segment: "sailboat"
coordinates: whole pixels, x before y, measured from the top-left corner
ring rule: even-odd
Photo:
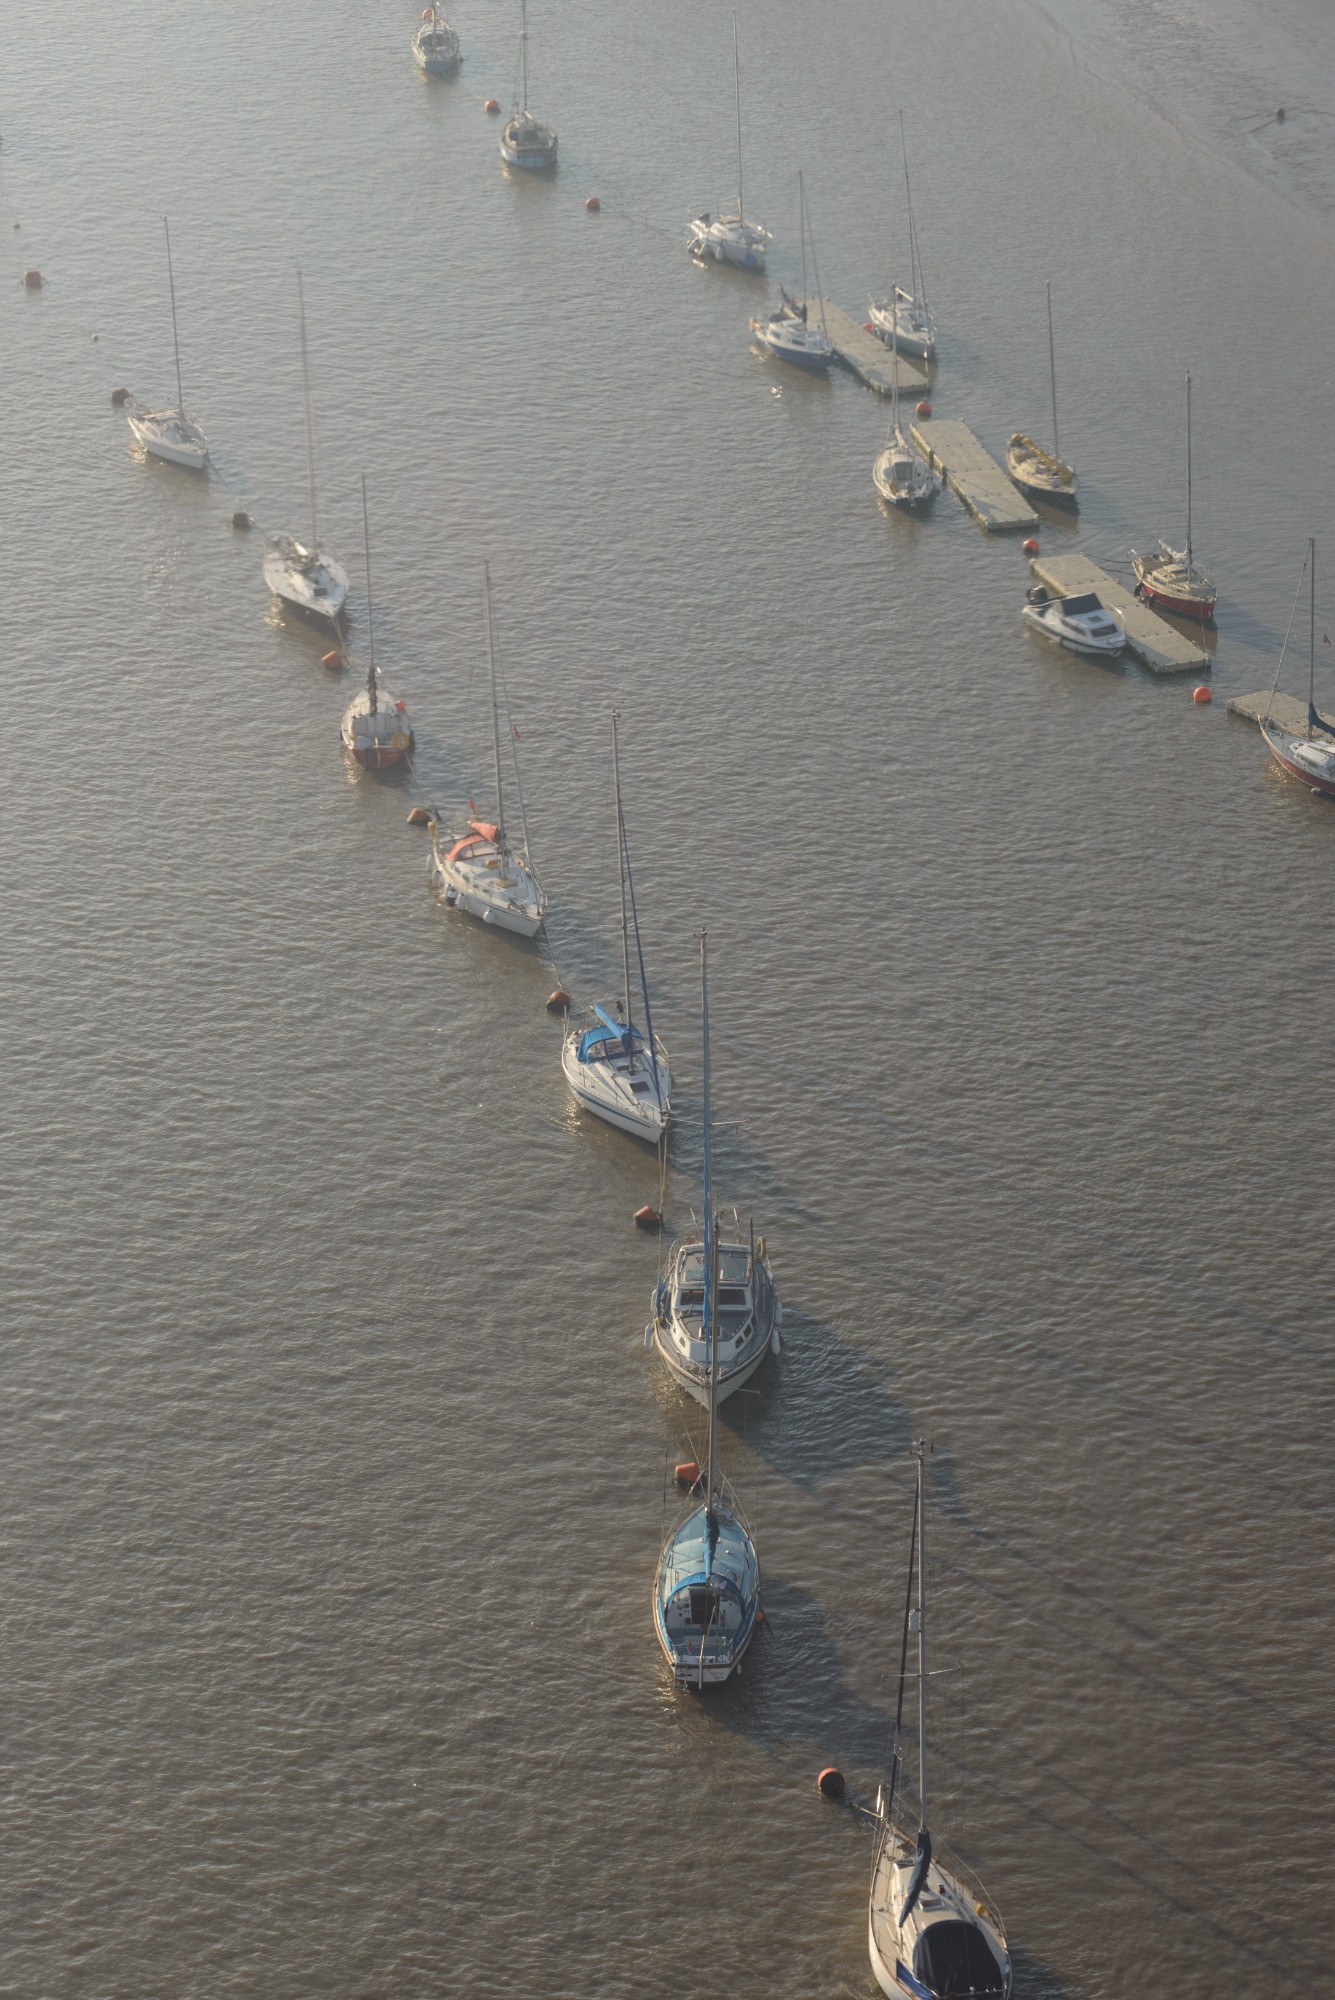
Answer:
[[[744,1237],[734,1215],[735,1236],[720,1241],[720,1218],[712,1206],[708,1023],[705,955],[702,939],[701,973],[704,1052],[704,1157],[702,1214],[699,1234],[672,1244],[651,1301],[651,1319],[645,1331],[645,1343],[660,1355],[680,1387],[701,1404],[721,1403],[751,1380],[769,1352],[779,1353],[782,1316],[763,1237],[756,1239],[753,1227]]]
[[[874,331],[888,344],[893,331],[899,349],[907,354],[931,361],[934,357],[937,338],[936,324],[927,306],[920,256],[913,213],[903,114],[901,109],[899,119],[910,254],[910,284],[908,288],[893,284],[889,297],[880,301],[869,300],[869,320]]]
[[[930,503],[942,486],[941,477],[904,436],[900,425],[897,333],[892,323],[891,336],[892,358],[892,427],[886,446],[873,463],[873,482],[879,495],[891,505],[905,511],[919,510]]]
[[[1281,729],[1272,721],[1269,709],[1259,723],[1262,733],[1274,757],[1284,770],[1317,792],[1335,798],[1335,726],[1321,716],[1315,705],[1315,542],[1312,537],[1308,549],[1310,624],[1309,655],[1309,695],[1305,730],[1301,733]]]
[[[707,212],[692,218],[688,224],[687,237],[689,250],[703,260],[726,262],[745,269],[763,272],[770,233],[757,223],[745,218],[743,196],[741,106],[737,15],[733,14],[734,69],[737,143],[737,213],[711,217]]]
[[[126,414],[132,433],[150,455],[189,469],[204,470],[208,459],[207,441],[202,430],[186,413],[181,370],[176,303],[168,221],[164,215],[164,223],[178,400],[174,409],[151,410],[132,399]]]
[[[363,474],[362,489],[367,585],[367,621],[369,662],[366,683],[344,713],[340,732],[344,748],[363,769],[378,770],[390,768],[402,762],[413,747],[413,733],[404,701],[393,696],[385,686],[375,661],[369,530],[366,481]]]
[[[1074,469],[1061,459],[1059,447],[1051,293],[1050,282],[1046,284],[1050,369],[1053,447],[1050,453],[1026,434],[1016,433],[1011,436],[1006,453],[1006,466],[1011,479],[1028,495],[1075,509],[1078,505],[1078,480]]]
[[[611,716],[612,763],[620,898],[623,969],[623,1006],[620,1016],[596,1004],[593,1025],[572,1027],[563,1042],[562,1067],[574,1097],[585,1108],[623,1132],[657,1143],[665,1131],[669,1115],[671,1082],[665,1050],[653,1032],[620,789],[617,714]],[[630,939],[633,928],[645,1022],[644,1032],[633,1024]]]
[[[702,1320],[709,1357],[708,1400],[708,1444],[703,1500],[696,1499],[665,1540],[655,1576],[653,1606],[656,1635],[678,1686],[700,1689],[723,1682],[738,1670],[755,1631],[759,1609],[760,1577],[758,1555],[745,1521],[718,1470],[717,1440],[719,1399],[720,1342],[716,1337],[715,1303],[719,1290],[721,1256],[718,1219],[711,1213],[709,1182],[709,1062],[706,939],[700,934],[703,1044],[705,1214],[702,1235]]]
[[[529,112],[527,101],[527,0],[521,0],[521,25],[520,44],[522,91],[520,108],[512,110],[500,133],[500,151],[507,164],[529,170],[540,170],[556,166],[558,144],[556,132]]]
[[[459,35],[447,24],[437,5],[433,4],[422,12],[420,23],[412,38],[413,57],[418,68],[427,76],[449,76],[458,68],[461,60]]]
[[[881,1991],[894,2000],[910,1994],[916,2000],[1008,2000],[1012,1990],[1011,1960],[1002,1927],[964,1866],[934,1847],[927,1821],[926,1724],[927,1656],[924,1443],[914,1446],[917,1471],[894,1741],[889,1780],[878,1793],[876,1811],[878,1827],[869,1903],[869,1950],[872,1969]],[[904,1702],[910,1636],[916,1635],[918,1794],[916,1824],[898,1794]]]
[[[488,923],[530,938],[537,933],[545,914],[546,898],[530,858],[513,725],[507,716],[523,840],[517,849],[511,844],[505,829],[494,616],[488,563],[482,565],[484,619],[489,661],[493,731],[496,816],[494,823],[473,816],[464,833],[442,833],[439,815],[433,811],[430,822],[432,845],[432,879],[445,890],[446,902]]]
[[[1160,538],[1154,555],[1130,554],[1140,596],[1151,604],[1175,614],[1205,622],[1213,621],[1217,595],[1214,583],[1204,567],[1194,560],[1192,542],[1191,374],[1186,375],[1187,518],[1185,547],[1177,551]]]
[[[799,171],[799,222],[802,262],[802,299],[796,302],[781,286],[779,307],[766,317],[753,317],[749,322],[749,329],[754,338],[778,359],[813,370],[827,371],[834,351],[826,326],[823,297],[815,261],[814,237],[811,246],[820,318],[819,328],[810,323],[806,276],[807,229],[803,177]]]
[[[348,573],[338,558],[320,548],[316,500],[312,417],[302,274],[298,271],[297,280],[304,416],[311,529],[308,544],[284,533],[269,536],[261,563],[265,582],[282,605],[326,625],[337,625],[341,620],[348,587]]]

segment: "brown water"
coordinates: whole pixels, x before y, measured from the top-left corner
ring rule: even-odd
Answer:
[[[732,145],[727,20],[712,9],[534,8],[532,101],[562,132],[555,184],[507,181],[480,98],[510,96],[511,7],[461,0],[462,79],[432,88],[409,62],[413,8],[122,5],[71,17],[9,0],[3,129],[5,658],[12,687],[3,820],[6,1794],[1,1992],[30,2000],[271,1995],[866,1995],[866,1834],[815,1794],[822,1763],[872,1791],[889,1726],[915,1433],[935,1438],[934,1820],[980,1868],[1015,1944],[1019,1993],[1051,2000],[1330,1992],[1332,1352],[1328,1236],[1335,1149],[1326,1105],[1334,816],[1268,766],[1257,734],[1176,684],[1059,660],[1020,627],[1024,561],[943,496],[931,521],[885,520],[869,485],[885,415],[851,380],[793,381],[748,350],[744,321],[765,287],[688,263],[681,222],[728,194]],[[1064,445],[1083,470],[1077,545],[1108,562],[1181,521],[1181,374],[1196,382],[1197,535],[1220,580],[1218,696],[1270,681],[1308,533],[1329,547],[1327,416],[1335,277],[1318,121],[1301,190],[1259,174],[1191,107],[1190,47],[1154,79],[1169,116],[1109,61],[1109,8],[1054,25],[1016,0],[798,7],[743,8],[749,201],[776,232],[775,277],[796,278],[795,168],[805,166],[824,284],[855,311],[903,244],[892,114],[906,104],[928,287],[943,328],[937,412],[970,420],[992,447],[1047,418],[1043,280],[1054,281]],[[605,726],[614,702],[658,1017],[680,1083],[670,1214],[687,1218],[699,1163],[694,929],[710,926],[720,1190],[766,1232],[787,1311],[784,1353],[729,1424],[724,1460],[757,1529],[769,1622],[738,1686],[702,1706],[665,1686],[648,1609],[670,1468],[693,1424],[640,1344],[658,1250],[629,1227],[653,1163],[568,1108],[542,958],[439,907],[401,787],[346,775],[320,645],[267,615],[258,541],[229,531],[232,507],[299,528],[305,513],[292,272],[305,269],[326,522],[355,555],[361,470],[371,485],[379,652],[417,722],[421,789],[454,811],[489,787],[477,568],[488,555],[560,976],[584,994],[616,970]],[[213,480],[138,462],[109,388],[167,395],[172,373],[158,218],[172,215],[187,397],[212,441]],[[1313,70],[1332,59],[1329,16],[1312,10]],[[1245,10],[1231,8],[1232,71],[1246,72]]]

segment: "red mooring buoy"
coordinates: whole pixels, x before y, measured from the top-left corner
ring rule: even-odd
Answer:
[[[846,1790],[846,1783],[842,1772],[836,1767],[827,1767],[819,1773],[817,1782],[819,1791],[825,1798],[837,1801],[844,1798]]]
[[[493,98],[488,98],[485,103],[484,108],[487,114],[491,116],[498,115],[501,107],[498,101]]]
[[[571,996],[563,989],[557,988],[549,995],[546,1004],[546,1010],[552,1014],[568,1012],[573,1004]]]
[[[650,1204],[645,1204],[635,1211],[633,1218],[635,1226],[641,1230],[650,1231],[661,1229],[663,1220],[661,1212]]]
[[[43,286],[44,281],[41,272],[34,268],[29,268],[23,272],[23,282],[26,288],[31,291],[39,291]]]
[[[411,807],[407,814],[406,821],[408,825],[416,827],[428,826],[432,818],[428,808],[421,804]]]
[[[601,210],[601,203],[600,198],[596,195],[590,195],[586,200],[584,205],[587,212],[596,213]]]
[[[700,1468],[697,1461],[685,1461],[677,1464],[674,1468],[674,1477],[678,1484],[689,1489],[698,1483],[700,1476]]]
[[[1204,705],[1210,703],[1212,699],[1212,692],[1209,686],[1202,684],[1195,687],[1193,693],[1193,701],[1197,704]]]
[[[1022,550],[1027,556],[1034,557],[1040,553],[1040,544],[1036,537],[1026,537],[1022,544]]]
[[[932,413],[932,406],[929,400],[923,399],[918,402],[916,406],[916,413],[920,418],[927,419],[931,417]]]
[[[334,649],[325,653],[322,657],[322,665],[328,669],[335,670],[341,670],[344,665],[343,656],[339,650]]]

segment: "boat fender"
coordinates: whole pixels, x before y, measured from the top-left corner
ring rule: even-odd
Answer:
[[[782,1345],[779,1331],[777,1325],[772,1328],[770,1340],[770,1351],[776,1358],[782,1353]]]
[[[549,1013],[565,1013],[570,1010],[572,1003],[571,996],[563,989],[557,988],[549,995],[545,1004]]]
[[[487,908],[483,913],[482,921],[487,925],[492,925],[494,922],[494,912],[491,908]]]
[[[447,907],[452,908],[457,905],[458,898],[457,891],[452,887],[446,887],[445,900]]]
[[[1202,684],[1196,687],[1193,692],[1193,702],[1199,705],[1204,705],[1210,703],[1212,699],[1212,692],[1208,685]]]
[[[652,1347],[653,1333],[653,1325],[651,1323],[646,1325],[644,1332],[644,1346],[648,1349]]]
[[[411,826],[426,826],[430,824],[431,815],[428,808],[423,805],[414,805],[409,811],[406,817],[407,824]]]
[[[409,735],[400,729],[394,733],[391,739],[391,747],[400,754],[407,749],[409,744]]]
[[[1036,583],[1027,591],[1027,602],[1036,605],[1046,604],[1049,600],[1049,594],[1044,586]]]
[[[842,1801],[846,1791],[846,1782],[842,1773],[837,1767],[826,1767],[819,1773],[817,1781],[819,1792],[826,1798],[833,1801]]]
[[[645,1204],[634,1212],[633,1220],[636,1227],[646,1231],[652,1231],[662,1227],[662,1213],[650,1204]]]
[[[932,406],[929,400],[924,399],[919,401],[916,406],[916,414],[923,419],[930,419],[932,415]]]
[[[871,322],[866,322],[864,325],[864,331],[873,335],[877,332],[874,326]]]
[[[766,1256],[765,1238],[763,1234],[756,1239],[755,1252],[757,1262],[764,1263]]]
[[[253,525],[252,518],[245,509],[236,509],[230,517],[230,524],[234,530],[247,530]]]
[[[484,109],[487,115],[492,116],[498,115],[501,108],[499,102],[493,98],[490,98],[485,101]]]
[[[34,268],[29,268],[23,272],[23,283],[26,289],[33,291],[38,291],[43,288],[44,281],[41,272]]]
[[[1037,538],[1029,536],[1022,543],[1022,550],[1028,557],[1036,557],[1040,552],[1040,545]]]
[[[755,1622],[757,1626],[764,1625],[768,1622],[763,1607],[758,1605],[755,1614]]]
[[[699,1483],[700,1475],[700,1468],[697,1461],[686,1461],[677,1464],[674,1468],[674,1478],[679,1485],[688,1488],[692,1488]]]
[[[590,195],[586,200],[584,205],[587,212],[594,213],[600,212],[601,208],[601,203],[600,198],[596,195]]]
[[[322,665],[326,668],[332,670],[342,670],[345,662],[340,650],[334,649],[325,653],[322,657]]]
[[[131,400],[131,391],[125,387],[116,387],[111,393],[110,401],[114,408],[121,408]]]

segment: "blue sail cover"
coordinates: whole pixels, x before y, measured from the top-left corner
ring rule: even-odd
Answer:
[[[608,1058],[618,1052],[629,1055],[644,1044],[639,1029],[621,1022],[599,1005],[595,1005],[594,1011],[600,1025],[587,1030],[581,1035],[577,1050],[578,1059],[584,1062]]]
[[[927,1879],[932,1857],[932,1849],[930,1833],[924,1824],[918,1831],[915,1864],[899,1919],[900,1930],[917,1903]]]
[[[1313,703],[1309,701],[1308,708],[1308,717],[1309,729],[1319,731],[1325,735],[1335,738],[1335,726],[1320,715]]]

